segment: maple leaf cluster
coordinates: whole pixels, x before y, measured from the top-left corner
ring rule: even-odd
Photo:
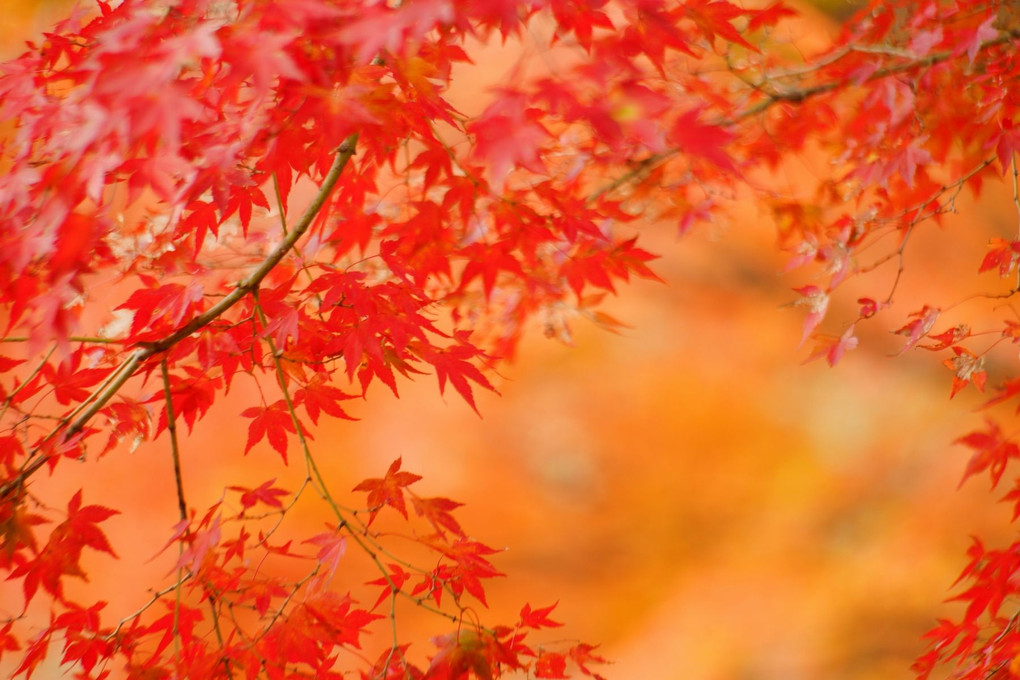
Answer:
[[[30,676],[53,653],[82,677],[339,677],[354,664],[364,678],[492,678],[521,669],[536,677],[597,676],[591,666],[604,661],[589,643],[533,647],[525,633],[555,626],[550,607],[523,610],[514,625],[483,625],[469,601],[485,607],[487,581],[502,575],[490,559],[499,552],[464,533],[452,499],[419,495],[410,489],[419,476],[401,469],[398,457],[382,478],[366,479],[350,492],[368,495],[361,509],[332,489],[315,462],[314,427],[322,417],[349,418],[349,401],[368,394],[374,383],[399,395],[401,381],[431,373],[477,412],[476,390],[494,391],[492,364],[512,357],[524,329],[570,339],[570,327],[578,318],[613,328],[621,324],[598,308],[605,296],[635,277],[657,279],[636,227],[656,220],[685,233],[700,223],[724,219],[729,202],[749,191],[764,195],[789,269],[811,279],[794,289],[806,311],[802,341],[833,366],[860,345],[857,333],[895,313],[894,299],[918,228],[954,210],[960,192],[1011,176],[1016,193],[1020,24],[1007,2],[873,2],[820,54],[776,48],[776,26],[794,13],[779,3],[751,10],[725,0],[102,0],[80,9],[0,69],[0,566],[23,592],[0,620],[0,656],[22,650],[17,672]],[[101,525],[117,513],[77,492],[62,512],[47,508],[37,492],[44,471],[82,458],[106,463],[160,436],[171,451],[178,523],[167,533],[178,558],[164,583],[118,624],[103,619],[104,604],[72,602],[64,591],[66,578],[86,578],[81,556],[87,549],[115,558]],[[252,488],[224,481],[224,499],[207,508],[190,507],[180,473],[180,454],[196,424],[232,388],[247,400],[238,413],[248,428],[244,453],[265,446],[308,471],[300,489],[276,486],[276,478]],[[1001,553],[982,548],[963,577],[975,581],[962,624],[942,623],[917,669],[925,677],[938,662],[960,660],[962,676],[978,678],[1003,667],[1014,669],[1020,632],[1000,613],[1014,590],[1015,547]],[[939,326],[950,304],[933,300],[888,328],[907,339],[900,349],[937,352],[951,376],[950,397],[970,386],[988,390],[990,356],[1020,342],[1020,323],[998,317],[990,329],[973,322]],[[472,68],[472,45],[538,41],[550,56],[540,70],[520,65],[481,100],[456,106],[451,101],[457,74]],[[995,484],[1018,453],[1012,437],[993,421],[960,442],[976,451],[966,475],[989,471]],[[426,665],[395,635],[396,602],[433,613],[446,629]],[[997,274],[1008,290],[977,295],[992,306],[1019,292],[1020,234],[994,238],[975,273]],[[798,191],[763,190],[764,179],[790,159],[820,149],[833,162]],[[283,519],[298,503],[317,503],[328,530],[311,537],[283,537]],[[333,583],[341,561],[357,551],[380,575],[341,596]],[[831,330],[830,314],[840,308],[847,282],[865,280],[879,292],[855,298],[857,315]],[[388,622],[395,638],[376,663],[356,656],[365,633]],[[404,557],[376,522],[385,511],[429,558]],[[986,405],[994,409],[1020,392],[1008,375]],[[30,619],[29,604],[44,597],[49,621]]]
[[[751,48],[743,32],[761,33],[783,13],[744,10],[728,3],[489,3],[437,0],[392,4],[342,0],[131,0],[100,2],[77,11],[0,70],[0,302],[4,327],[0,468],[0,566],[22,590],[23,608],[6,607],[0,655],[22,650],[15,673],[30,676],[52,655],[84,677],[212,677],[244,675],[340,677],[368,629],[392,619],[396,600],[433,613],[457,632],[438,636],[428,668],[420,668],[397,640],[363,676],[486,678],[529,668],[536,677],[567,678],[569,667],[587,675],[601,659],[591,644],[531,648],[524,631],[556,626],[545,609],[525,608],[515,626],[485,626],[466,601],[486,605],[485,582],[502,575],[489,559],[499,552],[468,536],[452,513],[459,503],[409,491],[418,478],[394,462],[384,478],[364,481],[352,493],[367,492],[367,515],[347,506],[317,470],[312,430],[321,417],[349,418],[347,402],[379,382],[398,395],[400,380],[431,372],[476,410],[475,390],[492,390],[491,363],[510,356],[531,318],[565,338],[573,316],[610,326],[619,323],[595,307],[632,277],[656,278],[630,226],[641,211],[605,186],[610,171],[682,146],[690,173],[737,169],[726,148],[732,135],[674,89],[666,75],[676,54],[711,57],[719,44]],[[130,615],[113,624],[100,601],[83,607],[65,594],[67,578],[88,578],[80,557],[88,551],[116,556],[101,526],[117,511],[72,497],[65,514],[47,507],[36,491],[42,475],[69,460],[109,460],[158,437],[169,441],[179,520],[166,538],[178,557],[163,583]],[[310,473],[301,488],[224,483],[224,500],[203,509],[189,505],[180,460],[193,428],[230,389],[248,394],[246,452],[267,444],[286,465],[297,457]],[[532,25],[555,26],[548,43],[571,57],[570,71],[505,83],[479,111],[460,111],[447,99],[454,70],[471,66],[468,43],[529,38]],[[379,571],[375,606],[366,609],[331,585],[352,545]],[[427,568],[392,551],[373,522],[387,508],[424,526],[411,540],[434,557]],[[330,520],[328,531],[301,539],[277,539],[283,516],[315,495]],[[52,613],[48,623],[35,622],[28,609],[42,597]],[[313,563],[297,578],[291,564]]]

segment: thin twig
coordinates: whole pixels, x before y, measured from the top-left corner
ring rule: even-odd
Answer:
[[[126,344],[128,341],[118,338],[110,338],[94,336],[67,336],[67,341],[94,344]],[[28,342],[32,339],[27,336],[8,336],[0,338],[0,343],[23,343]]]
[[[825,82],[806,88],[770,93],[760,102],[730,117],[721,117],[708,123],[713,126],[723,128],[732,127],[741,122],[762,113],[780,103],[799,103],[847,85],[849,81],[844,79]],[[595,191],[586,199],[586,203],[594,202],[604,195],[622,186],[633,182],[682,151],[680,148],[672,148],[649,156],[639,162],[636,167]],[[866,83],[871,82],[912,70],[926,68],[958,56],[953,50],[946,50],[930,54],[922,58],[877,69],[862,82]],[[1020,38],[1020,30],[1012,30],[981,44],[978,51],[983,51],[1012,41]]]
[[[189,573],[175,583],[168,586],[161,590],[154,592],[149,601],[134,612],[120,620],[116,627],[108,634],[103,639],[112,639],[116,637],[124,626],[130,622],[138,619],[138,617],[163,597],[181,586],[186,581],[191,579],[193,575]]]
[[[171,445],[171,450],[176,484],[179,515],[182,521],[187,519],[187,513],[183,490],[175,414],[174,410],[166,356],[160,362],[168,429]],[[178,586],[175,592],[175,596],[173,612],[173,634],[175,662],[179,665],[180,659],[180,644],[179,627],[182,592],[181,586],[182,582],[183,568],[178,566]],[[184,548],[183,542],[178,542],[178,557],[180,561]]]
[[[49,349],[45,355],[37,364],[29,375],[9,393],[4,401],[2,408],[0,408],[0,421],[1,421],[18,393],[35,378],[46,364],[50,357],[56,349],[56,344]]]
[[[161,370],[163,382],[167,419],[167,427],[170,439],[179,513],[179,520],[187,520],[187,508],[184,493],[175,415],[173,404],[166,357],[161,362]]]
[[[224,650],[224,640],[219,622],[219,613],[216,607],[216,601],[214,596],[210,593],[208,600],[212,617],[213,628],[220,650]],[[225,654],[220,658],[228,677],[232,679],[233,675],[232,669],[229,658]]]

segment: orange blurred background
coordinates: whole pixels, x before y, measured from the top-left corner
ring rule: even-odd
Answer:
[[[751,205],[722,224],[707,225],[678,242],[670,225],[647,230],[644,247],[664,256],[654,267],[668,285],[637,281],[606,310],[633,327],[615,335],[578,324],[573,348],[533,335],[514,364],[500,368],[499,395],[479,395],[480,419],[454,395],[441,398],[431,377],[403,386],[399,401],[380,388],[350,409],[360,422],[329,422],[315,430],[315,450],[335,491],[344,492],[365,477],[378,476],[400,455],[406,469],[422,474],[421,492],[466,502],[459,516],[469,533],[486,544],[509,548],[494,561],[508,576],[489,585],[494,620],[513,619],[525,600],[537,607],[560,601],[553,618],[567,623],[564,635],[598,643],[615,664],[603,672],[609,678],[732,680],[902,678],[923,646],[919,637],[953,607],[941,603],[962,566],[971,533],[1002,540],[1010,533],[1007,507],[994,505],[982,479],[956,490],[968,453],[950,442],[981,422],[969,409],[980,401],[968,390],[949,402],[950,376],[931,355],[889,358],[903,340],[876,333],[833,370],[820,362],[802,365],[801,310],[785,307],[800,281],[783,276],[765,211]],[[120,562],[92,554],[86,561],[91,581],[77,591],[108,599],[114,621],[148,599],[145,589],[166,572],[145,562],[165,541],[176,517],[171,467],[164,442],[128,454],[116,453],[98,464],[64,465],[36,493],[63,499],[84,485],[86,502],[100,502],[127,511],[106,523]],[[897,301],[901,317],[950,289],[960,270],[971,276],[997,215],[1011,210],[1010,196],[990,186],[981,203],[961,207],[962,219],[944,229],[958,240],[950,254],[936,229],[920,229]],[[201,508],[220,497],[226,484],[258,483],[278,474],[276,454],[260,447],[242,459],[247,422],[237,417],[240,395],[231,394],[185,443],[183,464],[190,504]],[[66,1],[7,0],[0,24],[0,54],[17,54],[17,38],[39,33]],[[825,33],[825,19],[814,17],[805,30]],[[829,316],[840,321],[853,312],[835,307]]]

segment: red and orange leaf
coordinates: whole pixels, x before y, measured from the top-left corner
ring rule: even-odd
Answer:
[[[734,20],[751,13],[725,0],[692,0],[684,4],[685,13],[697,26],[703,35],[710,43],[714,43],[716,35],[728,41],[739,45],[754,52],[759,52],[758,48],[748,42],[744,38],[733,24]]]
[[[14,621],[9,621],[0,628],[0,660],[6,652],[16,651],[22,648],[17,636],[11,633]]]
[[[558,604],[558,602],[546,607],[533,610],[529,604],[525,604],[520,613],[521,626],[536,629],[561,627],[564,624],[552,620],[548,617]]]
[[[566,653],[547,651],[543,651],[535,661],[534,666],[535,678],[560,679],[568,678],[569,676],[566,672]]]
[[[458,631],[434,637],[431,640],[438,650],[424,676],[427,680],[466,680],[471,673],[479,680],[493,680],[497,671],[496,647],[495,642],[487,632],[476,631],[465,626]]]
[[[600,675],[592,671],[588,666],[592,664],[604,664],[609,663],[605,658],[593,653],[598,646],[584,643],[580,643],[571,648],[569,652],[570,657],[584,674],[599,680],[604,680]]]
[[[543,112],[529,107],[526,96],[508,90],[503,93],[467,126],[467,132],[473,135],[475,142],[472,153],[476,159],[485,163],[489,168],[490,180],[496,191],[501,191],[512,169],[520,167],[536,173],[544,172],[545,167],[541,154],[541,145],[551,136],[541,122]]]
[[[41,634],[36,636],[29,642],[24,656],[20,665],[15,669],[13,674],[17,676],[24,673],[26,680],[30,680],[33,674],[40,664],[46,659],[49,647],[50,637],[47,630]]]
[[[1014,167],[1015,157],[1020,150],[1020,130],[1014,125],[1012,120],[1007,118],[1002,120],[1001,129],[995,142],[996,154],[1000,162],[1003,176]],[[995,30],[989,27],[993,19],[989,18],[987,27],[992,38],[995,34]]]
[[[1013,505],[1013,511],[1012,520],[1015,521],[1020,517],[1020,477],[1014,483],[1013,488],[1000,500],[1003,502],[1011,502]]]
[[[182,550],[174,569],[186,568],[193,574],[199,574],[203,568],[216,559],[216,550],[221,540],[221,515],[216,514],[207,527],[200,524],[200,529],[193,531],[189,530],[187,537],[187,544]]]
[[[961,487],[968,477],[989,469],[993,488],[997,485],[1002,476],[1009,461],[1020,456],[1020,448],[1014,440],[1006,436],[998,424],[991,420],[987,420],[985,430],[973,432],[955,441],[972,449],[974,453],[967,465],[960,483]]]
[[[793,304],[804,306],[808,307],[808,313],[805,318],[801,342],[801,346],[808,339],[824,318],[827,312],[829,303],[829,294],[814,284],[793,289],[803,297]]]
[[[340,389],[328,384],[324,376],[317,376],[303,387],[295,392],[294,397],[295,404],[303,405],[313,424],[317,424],[321,412],[337,418],[350,420],[354,419],[340,406],[340,402],[354,398],[354,395],[347,394]]]
[[[998,395],[981,405],[982,409],[1006,402],[1020,394],[1020,377],[1006,380],[1001,387],[997,388]],[[1016,412],[1020,414],[1020,404],[1018,404]]]
[[[252,418],[248,431],[248,437],[244,452],[246,455],[252,447],[266,437],[270,444],[281,456],[286,464],[287,454],[288,432],[292,433],[296,431],[292,417],[284,400],[280,400],[267,407],[251,407],[241,412],[242,417]],[[306,431],[305,436],[309,436]]]
[[[409,645],[399,645],[395,649],[383,651],[373,666],[369,669],[361,671],[361,680],[421,680],[424,674],[418,667],[408,662],[407,657],[407,649]]]
[[[468,341],[469,331],[457,331],[454,336],[458,343],[447,347],[426,352],[423,356],[435,369],[441,395],[448,381],[474,411],[480,415],[475,401],[471,384],[472,382],[485,389],[495,392],[495,388],[473,362],[487,359],[486,355]]]
[[[797,12],[791,8],[784,5],[780,2],[776,2],[764,9],[758,10],[752,10],[753,14],[748,24],[748,28],[752,31],[767,27],[774,26],[784,18],[797,16]]]
[[[913,312],[908,316],[914,319],[897,330],[894,333],[908,336],[908,339],[904,347],[900,350],[899,355],[916,346],[920,340],[928,334],[940,314],[941,309],[926,305],[921,310]]]
[[[972,383],[979,391],[983,392],[987,379],[987,373],[983,370],[984,360],[966,348],[959,346],[952,347],[955,356],[944,360],[943,364],[954,372],[952,392],[950,398],[954,396],[965,386]]]
[[[373,521],[382,507],[389,506],[393,508],[406,518],[408,517],[404,495],[404,488],[420,480],[421,476],[416,474],[400,470],[402,458],[398,457],[389,467],[384,478],[378,478],[366,479],[354,487],[353,491],[363,491],[368,493],[368,504],[370,512],[369,526]]]
[[[449,530],[458,536],[466,536],[451,512],[464,504],[443,497],[421,498],[412,494],[411,499],[416,514],[425,518],[440,535]]]
[[[316,555],[317,561],[328,569],[323,580],[328,581],[336,571],[340,560],[346,552],[347,542],[346,537],[338,531],[323,532],[303,542],[316,545],[320,548]]]
[[[411,575],[398,564],[390,563],[388,566],[389,570],[386,576],[367,582],[368,585],[373,585],[382,586],[383,590],[371,609],[375,610],[383,601],[392,596],[397,592],[401,591],[404,585]]]
[[[855,349],[858,344],[858,339],[854,334],[854,327],[852,324],[840,337],[836,337],[818,333],[811,335],[816,345],[804,363],[824,357],[829,366],[835,366],[842,358],[846,352]]]
[[[918,345],[919,347],[933,351],[940,351],[952,346],[971,336],[969,324],[960,324],[939,334],[928,334],[929,339],[936,341],[935,343]]]
[[[260,503],[270,507],[279,508],[283,508],[281,498],[289,495],[289,491],[273,486],[276,480],[274,478],[253,489],[239,486],[229,486],[228,489],[240,492],[241,496],[242,510],[246,510]]]
[[[989,251],[985,256],[979,268],[979,273],[994,269],[998,269],[1001,277],[1007,277],[1015,270],[1020,259],[1020,241],[1011,241],[998,237],[993,237],[989,244]]]
[[[714,125],[703,123],[699,120],[700,112],[696,109],[692,109],[678,117],[670,132],[671,139],[683,153],[705,160],[727,172],[737,172],[737,168],[731,156],[725,149],[734,139],[734,135],[724,128]]]

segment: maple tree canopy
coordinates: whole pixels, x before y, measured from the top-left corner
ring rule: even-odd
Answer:
[[[1020,450],[1007,419],[1020,390],[1013,368],[1020,323],[1002,303],[1020,291],[1020,231],[996,237],[973,267],[972,320],[943,321],[956,299],[934,299],[918,310],[893,305],[914,234],[955,209],[958,196],[996,181],[1009,187],[1019,211],[1020,19],[1012,2],[959,1],[872,2],[818,49],[795,45],[784,28],[797,14],[780,3],[751,7],[722,0],[405,0],[103,0],[81,7],[0,69],[0,535],[0,571],[20,588],[21,601],[0,604],[0,662],[26,677],[59,663],[81,678],[341,678],[491,678],[521,670],[536,678],[601,677],[602,652],[587,642],[544,642],[540,636],[558,625],[551,605],[523,604],[518,621],[485,621],[486,585],[500,574],[491,548],[464,532],[456,500],[422,495],[398,457],[381,476],[338,490],[320,472],[314,432],[319,419],[348,417],[344,402],[428,373],[474,408],[496,362],[512,357],[523,331],[536,327],[564,340],[578,321],[617,327],[599,303],[633,277],[657,278],[639,231],[652,223],[684,233],[725,216],[733,201],[759,200],[775,224],[790,269],[807,275],[790,296],[805,313],[802,340],[811,356],[836,365],[868,326],[901,334],[900,353],[924,348],[948,367],[947,392],[987,391],[988,421],[959,441],[974,452],[964,476],[988,473],[995,484]],[[69,594],[68,583],[87,578],[83,555],[115,564],[117,553],[102,525],[121,510],[104,506],[102,490],[85,486],[54,508],[39,501],[50,472],[82,459],[115,466],[127,450],[158,438],[170,444],[179,514],[165,523],[168,574],[122,614]],[[996,550],[976,541],[962,577],[962,617],[939,622],[914,670],[924,679],[937,667],[971,679],[1020,675],[1020,629],[1016,624],[1020,543]],[[245,452],[261,446],[308,473],[300,486],[224,484],[219,502],[190,505],[179,467],[192,428],[230,390],[247,434]],[[486,91],[453,103],[451,93],[483,48],[502,46],[525,55]],[[400,638],[395,612],[408,607],[434,614],[438,633],[431,643]],[[780,192],[769,179],[785,163],[809,154],[826,161],[794,190]],[[327,525],[318,535],[294,535],[283,519],[298,505],[315,507]],[[337,570],[354,552],[375,571],[370,582],[345,582]],[[379,656],[360,653],[369,630],[384,641]],[[849,298],[856,312],[838,319],[829,310]],[[1005,497],[1020,511],[1020,486]]]

